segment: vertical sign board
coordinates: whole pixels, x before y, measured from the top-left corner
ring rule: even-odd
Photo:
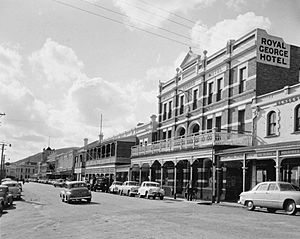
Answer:
[[[283,40],[282,38],[277,37],[267,34],[267,32],[263,30],[259,30],[257,34],[257,62],[286,68],[290,68],[290,45],[286,44]]]

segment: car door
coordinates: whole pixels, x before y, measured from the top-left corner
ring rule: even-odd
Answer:
[[[266,195],[268,194],[266,194],[268,187],[268,183],[264,183],[260,184],[255,192],[253,200],[255,206],[265,207],[266,203]]]
[[[278,208],[280,204],[280,192],[279,188],[275,182],[271,182],[273,183],[269,183],[268,190],[267,188],[265,202],[265,207],[272,208]]]

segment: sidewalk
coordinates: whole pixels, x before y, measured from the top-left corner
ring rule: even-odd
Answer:
[[[174,199],[173,197],[168,197],[164,196],[165,200],[174,201],[180,202],[191,203],[202,205],[216,206],[220,206],[237,207],[242,207],[244,206],[235,202],[225,202],[213,203],[210,201],[203,200],[199,200],[187,201],[186,199],[182,198],[178,198]]]

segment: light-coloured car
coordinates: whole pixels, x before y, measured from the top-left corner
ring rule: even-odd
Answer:
[[[1,184],[2,185],[7,186],[14,199],[20,199],[21,197],[21,190],[18,182],[10,180],[11,181],[6,181]]]
[[[87,184],[83,181],[69,181],[71,182],[66,182],[63,189],[60,193],[60,195],[62,202],[66,202],[69,203],[72,201],[80,201],[83,199],[90,203],[92,198],[91,191],[87,188]]]
[[[138,194],[139,184],[138,182],[134,181],[125,181],[119,189],[119,194],[121,195],[134,196]]]
[[[258,184],[251,190],[240,194],[240,198],[238,202],[241,204],[246,206],[248,210],[252,211],[256,207],[267,208],[267,212],[274,212],[281,209],[285,210],[287,214],[292,215],[296,214],[299,209],[300,211],[300,193],[299,188],[289,183],[285,182],[278,182],[270,181],[268,182],[263,182]]]
[[[111,185],[108,190],[109,193],[117,193],[119,192],[119,188],[121,187],[123,183],[119,181],[114,181]]]
[[[11,193],[9,191],[8,187],[3,185],[0,185],[0,202],[2,210],[6,207],[11,206],[13,203],[13,197]]]
[[[145,181],[140,185],[142,186],[138,189],[138,193],[139,197],[144,197],[148,198],[152,197],[154,200],[157,196],[158,197],[162,200],[163,200],[165,193],[163,189],[161,188],[159,183],[150,181]]]

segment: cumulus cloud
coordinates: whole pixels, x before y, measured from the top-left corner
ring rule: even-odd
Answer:
[[[205,7],[212,4],[216,0],[190,0],[188,5],[187,3],[181,0],[166,0],[162,1],[158,0],[151,1],[151,4],[146,4],[141,2],[137,0],[130,0],[126,1],[122,0],[114,0],[114,5],[119,8],[122,12],[128,16],[128,19],[124,19],[134,25],[143,28],[152,28],[149,24],[161,27],[164,22],[171,17],[172,13],[176,12],[185,13],[189,10],[202,7]]]
[[[206,26],[200,21],[197,22],[193,28],[191,34],[194,43],[198,45],[201,50],[207,50],[209,55],[213,54],[215,51],[220,49],[226,46],[226,41],[230,39],[236,39],[240,37],[250,31],[256,28],[263,28],[267,30],[271,28],[271,22],[268,18],[261,16],[256,16],[254,12],[249,12],[244,14],[238,15],[236,19],[226,19],[222,21],[211,27]]]

